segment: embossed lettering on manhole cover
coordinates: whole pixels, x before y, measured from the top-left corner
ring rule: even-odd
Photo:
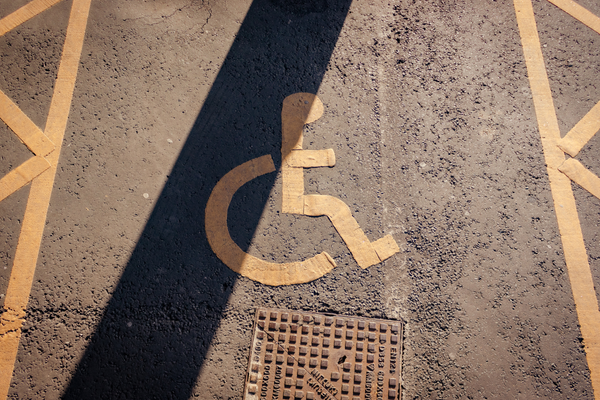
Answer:
[[[402,322],[348,316],[259,308],[256,312],[253,337],[244,396],[245,400],[280,399],[295,399],[320,400],[332,399],[343,400],[400,399],[402,335]]]

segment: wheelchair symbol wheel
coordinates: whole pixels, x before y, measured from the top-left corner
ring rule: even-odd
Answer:
[[[374,242],[370,242],[352,215],[350,209],[343,201],[331,196],[312,194],[304,194],[304,181],[303,172],[304,168],[331,167],[335,166],[335,155],[332,149],[322,150],[302,150],[303,126],[320,118],[323,112],[323,105],[316,95],[307,93],[296,93],[286,98],[283,103],[282,112],[282,169],[283,191],[282,212],[311,216],[327,216],[346,244],[360,267],[365,268],[375,265],[399,252],[399,247],[393,238],[388,235]],[[229,233],[227,222],[228,209],[234,194],[246,183],[258,177],[276,170],[270,154],[249,161],[231,170],[217,183],[208,200],[205,215],[205,227],[209,244],[219,259],[235,272],[261,283],[274,286],[304,283],[316,280],[332,270],[336,265],[332,257],[326,251],[304,261],[285,263],[271,263],[252,256],[242,250],[232,239]]]

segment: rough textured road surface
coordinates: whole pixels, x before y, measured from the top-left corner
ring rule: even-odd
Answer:
[[[517,15],[529,1],[461,0],[428,1],[310,0],[91,0],[70,108],[49,201],[47,214],[36,220],[42,233],[40,244],[22,252],[36,269],[31,285],[17,288],[28,301],[21,327],[11,328],[10,282],[21,276],[19,250],[27,205],[39,174],[0,201],[0,303],[5,306],[0,341],[19,333],[17,357],[2,360],[7,392],[0,395],[16,399],[243,399],[255,308],[264,307],[401,320],[405,322],[402,360],[401,399],[598,399],[600,360],[592,358],[594,339],[583,336],[564,245],[555,207],[562,207],[552,193],[537,110]],[[324,105],[324,116],[304,128],[304,150],[334,149],[336,166],[304,170],[305,192],[334,196],[344,201],[371,242],[391,233],[401,251],[377,265],[362,270],[328,218],[282,213],[281,106],[285,97],[298,92],[316,93]],[[48,137],[52,99],[72,9],[86,0],[63,0],[0,35],[0,89]],[[600,100],[598,81],[600,70],[600,34],[547,0],[533,0],[532,6],[561,136],[565,136]],[[267,286],[231,271],[212,251],[205,232],[205,208],[212,189],[225,174],[250,159],[271,154],[278,171],[252,180],[235,193],[229,208],[228,227],[234,241],[248,254],[276,263],[304,260],[326,250],[338,266],[313,282],[286,286]],[[580,217],[569,222],[582,230],[590,271],[588,282],[600,294],[600,200],[579,184],[571,184]],[[4,101],[0,106],[0,177],[39,154],[24,145],[9,125],[12,109]],[[575,158],[595,175],[600,174],[600,136],[595,135]],[[18,10],[30,0],[0,0],[0,19]],[[600,16],[600,4],[593,0],[577,0],[594,15]]]

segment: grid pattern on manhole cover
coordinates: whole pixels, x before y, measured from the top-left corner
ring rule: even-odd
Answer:
[[[245,400],[295,399],[319,400],[330,399],[345,400],[400,399],[400,376],[403,326],[401,322],[348,316],[259,308],[256,312],[253,338],[244,395]]]

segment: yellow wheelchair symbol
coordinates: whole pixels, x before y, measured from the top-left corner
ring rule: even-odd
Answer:
[[[333,149],[319,150],[303,150],[303,126],[322,117],[324,107],[321,101],[316,95],[308,93],[297,93],[284,98],[282,110],[282,171],[283,191],[282,212],[311,216],[327,216],[346,244],[359,266],[363,268],[375,265],[399,252],[399,247],[390,234],[374,242],[370,242],[352,215],[350,209],[343,201],[331,196],[311,194],[304,194],[304,168],[331,167],[335,165],[335,155]],[[220,260],[237,273],[264,284],[276,286],[310,282],[321,277],[333,269],[336,265],[332,257],[326,251],[304,261],[284,263],[271,263],[252,256],[242,250],[232,239],[229,233],[227,222],[228,208],[235,192],[246,183],[262,175],[276,171],[270,154],[246,162],[227,173],[215,186],[208,200],[205,213],[205,229],[210,246]]]

